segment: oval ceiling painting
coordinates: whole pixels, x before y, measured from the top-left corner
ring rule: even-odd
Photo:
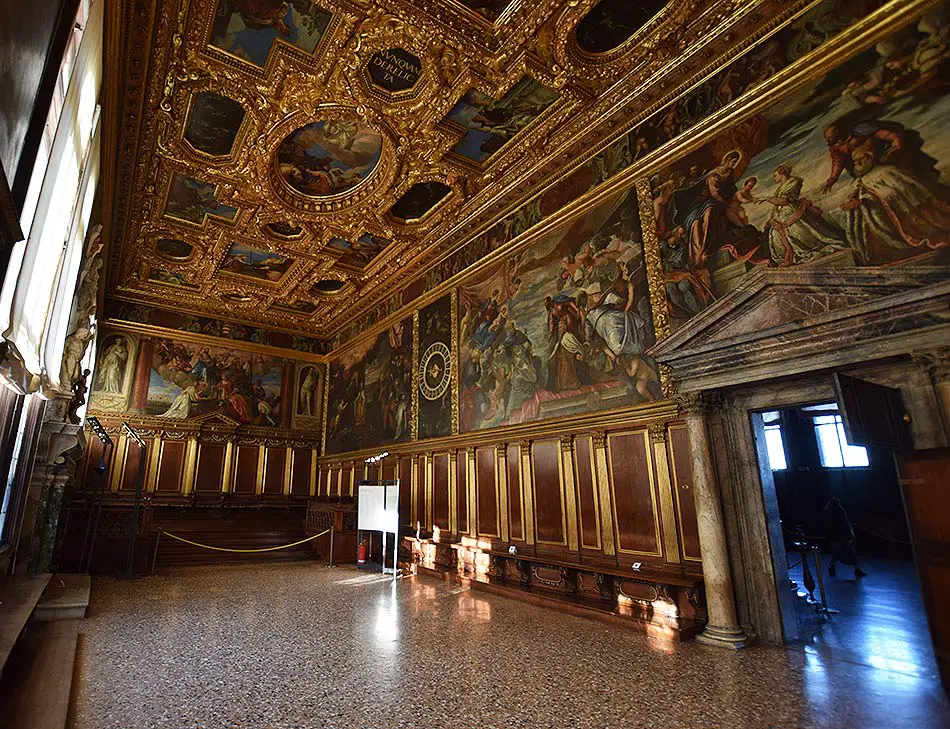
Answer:
[[[592,54],[604,53],[621,45],[661,9],[666,4],[666,0],[641,0],[635,3],[628,0],[601,0],[579,22],[576,29],[577,42],[581,49]]]
[[[331,295],[340,292],[345,285],[345,282],[337,279],[323,279],[316,282],[311,288],[311,293],[318,295]]]
[[[375,129],[359,122],[336,119],[316,121],[298,129],[285,138],[278,150],[278,163],[280,175],[293,190],[310,197],[323,197],[336,195],[347,191],[357,186],[372,173],[380,158],[383,138]]]

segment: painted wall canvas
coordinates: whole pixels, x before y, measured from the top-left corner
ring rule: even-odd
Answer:
[[[304,364],[298,366],[296,376],[296,384],[294,404],[294,427],[318,428],[322,414],[323,398],[323,367],[319,365]]]
[[[391,241],[366,233],[365,233],[352,242],[338,237],[333,238],[327,243],[326,248],[340,253],[339,264],[350,268],[361,269],[374,260]]]
[[[950,240],[950,137],[943,122],[950,110],[950,98],[947,94],[947,19],[945,10],[927,16],[828,73],[822,79],[730,129],[652,178],[653,200],[672,324],[677,326],[733,288],[742,276],[756,266],[873,266],[947,260]]]
[[[641,403],[662,397],[655,363],[643,353],[654,341],[654,337],[636,197],[632,191],[613,198],[459,288],[460,428],[466,431]]]
[[[234,274],[272,282],[279,281],[293,263],[293,260],[283,255],[266,249],[256,248],[243,243],[236,242],[231,245],[220,267],[222,271]]]
[[[452,431],[452,401],[455,390],[455,373],[452,368],[451,355],[452,335],[451,295],[447,294],[419,311],[419,398],[418,435],[420,439],[450,435]]]
[[[185,138],[195,149],[210,155],[221,156],[230,154],[233,145],[245,116],[245,112],[240,103],[228,97],[211,92],[201,92],[193,98],[191,110],[185,130]]]
[[[443,183],[436,181],[430,181],[415,184],[400,197],[390,210],[392,216],[404,221],[409,221],[421,218],[451,192],[451,188]]]
[[[560,97],[559,92],[543,85],[531,77],[525,76],[497,101],[475,89],[470,89],[449,113],[447,118],[465,130],[464,136],[453,148],[454,153],[479,163],[484,162],[508,141],[526,127]]]
[[[313,53],[325,33],[331,19],[331,14],[309,0],[218,0],[210,41],[211,45],[260,67],[264,67],[272,47],[278,42],[282,42],[308,53]]]
[[[152,363],[147,396],[147,413],[169,419],[187,419],[216,411],[241,423],[276,427],[280,425],[279,411],[281,395],[283,360],[269,356],[228,349],[203,346],[157,338],[153,343]]]
[[[338,453],[408,440],[411,434],[412,372],[412,318],[407,318],[375,338],[370,338],[330,364],[328,378],[328,396],[326,432],[326,453]]]
[[[356,121],[322,120],[313,122],[294,131],[281,144],[278,150],[278,163],[280,174],[290,187],[301,194],[314,197],[329,196],[344,192],[360,184],[375,168],[381,156],[382,137],[375,129]]]
[[[238,208],[221,204],[216,197],[217,189],[215,185],[199,181],[176,172],[172,177],[165,207],[165,214],[169,217],[199,225],[203,224],[208,215],[230,221],[235,218]]]

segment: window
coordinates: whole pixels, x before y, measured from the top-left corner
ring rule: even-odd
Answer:
[[[781,413],[778,411],[762,412],[764,427],[765,440],[770,467],[772,471],[788,469],[781,426]]]
[[[850,445],[847,441],[840,414],[817,415],[813,417],[815,432],[822,466],[827,468],[850,467],[867,467],[869,463],[868,453],[865,447]]]

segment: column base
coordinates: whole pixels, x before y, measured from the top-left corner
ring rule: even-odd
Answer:
[[[736,650],[746,647],[751,641],[740,628],[709,626],[708,624],[704,631],[694,639],[699,643],[711,646]]]

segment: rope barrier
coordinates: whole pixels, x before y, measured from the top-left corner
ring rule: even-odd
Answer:
[[[238,553],[254,553],[275,551],[292,547],[314,540],[330,532],[331,528],[315,535],[290,544],[272,547],[253,549],[242,549],[224,548],[207,545],[192,541],[163,530],[159,530],[159,534],[164,534],[182,542],[195,546],[215,551]]]

